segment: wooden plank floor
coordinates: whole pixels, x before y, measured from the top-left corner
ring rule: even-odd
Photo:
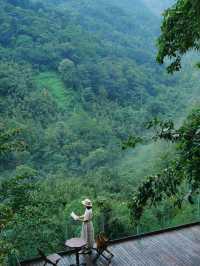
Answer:
[[[109,248],[113,253],[114,257],[110,266],[152,266],[200,266],[200,225],[190,227],[186,228],[175,231],[167,232],[151,236],[143,237],[141,239],[125,241],[124,242],[111,245]],[[81,256],[81,261],[85,261],[88,266],[96,265],[100,266],[109,264],[103,259],[99,259],[96,263],[92,262],[92,256],[86,255],[88,256]],[[75,262],[75,255],[63,257],[62,261],[57,265],[61,266],[67,266]],[[45,263],[39,262],[31,263],[25,265],[27,266],[41,266]]]

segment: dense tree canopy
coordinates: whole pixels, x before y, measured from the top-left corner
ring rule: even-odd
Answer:
[[[11,254],[17,254],[20,259],[37,256],[37,247],[43,247],[47,253],[62,249],[65,238],[79,235],[81,225],[73,222],[69,217],[72,210],[82,214],[80,202],[86,196],[94,201],[94,222],[96,233],[103,230],[112,238],[120,237],[142,231],[147,231],[179,223],[180,218],[186,221],[195,217],[196,202],[194,206],[186,205],[183,213],[171,208],[171,202],[166,198],[157,207],[145,208],[141,217],[140,224],[137,228],[130,218],[129,202],[134,192],[147,175],[153,176],[169,166],[172,170],[171,159],[178,157],[188,170],[192,167],[197,167],[198,158],[192,161],[182,155],[184,149],[188,151],[188,143],[183,139],[177,140],[181,148],[176,149],[174,145],[165,146],[164,141],[157,144],[148,142],[150,131],[143,127],[145,123],[157,116],[164,120],[175,119],[186,116],[188,104],[199,98],[198,80],[190,69],[171,77],[166,74],[164,68],[156,64],[154,42],[159,33],[159,18],[153,15],[144,1],[72,0],[68,1],[34,0],[27,1],[0,1],[0,114],[0,199],[1,261],[7,262]],[[126,148],[130,146],[136,148],[133,152]]]

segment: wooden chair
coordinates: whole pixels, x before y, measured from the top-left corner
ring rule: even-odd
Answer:
[[[109,262],[111,262],[111,258],[112,259],[114,255],[108,250],[109,239],[106,237],[104,233],[99,233],[101,234],[97,235],[96,242],[96,248],[92,248],[97,252],[97,255],[95,259],[96,260],[101,256],[102,256]]]
[[[41,256],[45,263],[44,262],[44,266],[48,263],[54,266],[57,266],[58,262],[60,261],[62,257],[59,255],[55,253],[47,256],[43,253],[43,251],[38,248],[38,252],[40,256]]]

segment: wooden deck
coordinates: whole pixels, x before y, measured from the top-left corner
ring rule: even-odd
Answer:
[[[109,249],[113,252],[114,256],[110,265],[115,266],[159,266],[200,266],[200,224],[196,224],[171,230],[167,230],[162,232],[158,232],[142,236],[119,240],[115,241],[110,245]],[[109,264],[102,258],[95,263],[92,261],[94,256],[84,255],[86,256],[81,255],[81,261],[86,262],[88,266],[96,265],[100,266],[105,265]],[[75,262],[75,258],[74,254],[70,255],[64,255],[62,261],[57,265],[62,266],[66,266],[71,264]],[[43,266],[44,263],[40,261],[33,261],[21,264],[27,266]]]

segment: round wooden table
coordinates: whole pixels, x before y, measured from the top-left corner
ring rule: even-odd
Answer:
[[[81,263],[80,265],[79,260],[79,252],[82,248],[86,246],[87,243],[82,239],[80,238],[74,238],[70,239],[65,242],[65,246],[70,248],[75,249],[76,255],[76,264],[72,264],[69,266],[86,265],[86,263]]]

